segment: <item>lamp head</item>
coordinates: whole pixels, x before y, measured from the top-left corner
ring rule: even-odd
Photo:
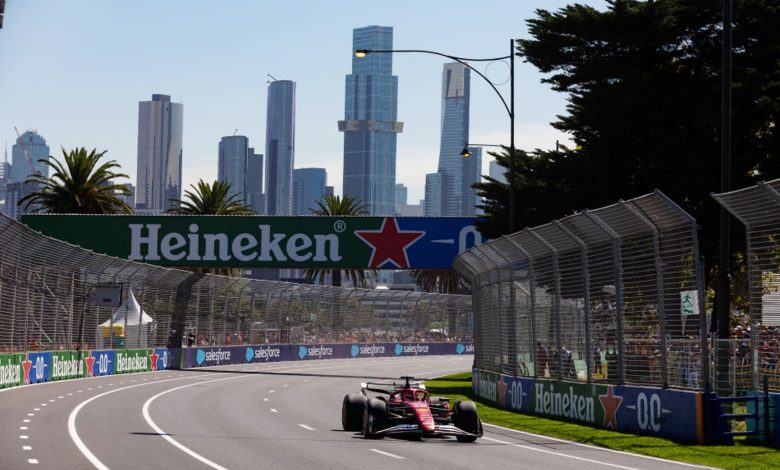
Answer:
[[[467,158],[473,155],[469,149],[468,143],[466,143],[461,153],[462,156],[466,158]]]
[[[363,58],[367,56],[367,55],[373,51],[366,49],[357,49],[359,50],[355,50],[354,55],[358,58]]]

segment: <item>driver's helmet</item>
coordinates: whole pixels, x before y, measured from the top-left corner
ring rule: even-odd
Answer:
[[[423,401],[425,398],[425,392],[421,390],[419,390],[415,392],[415,400],[418,401]]]

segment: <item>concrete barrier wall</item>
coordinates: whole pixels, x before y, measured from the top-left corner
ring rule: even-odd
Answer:
[[[225,347],[198,347],[179,349],[164,348],[68,351],[55,351],[0,354],[0,388],[4,388],[60,380],[159,370],[202,367],[221,365],[269,362],[378,357],[395,357],[425,355],[451,355],[474,354],[473,343],[378,343],[340,344],[315,345],[295,344],[272,344]]]
[[[704,442],[704,420],[703,397],[701,393],[646,387],[622,386],[514,377],[474,368],[473,373],[472,391],[481,398],[508,410],[557,419],[562,419],[601,428],[646,435],[664,437],[687,442]]]

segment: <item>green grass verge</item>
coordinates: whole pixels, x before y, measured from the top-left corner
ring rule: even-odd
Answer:
[[[483,422],[532,433],[629,452],[655,457],[714,467],[730,469],[759,469],[780,468],[780,451],[770,447],[749,444],[738,440],[734,446],[709,446],[678,443],[668,439],[630,434],[600,429],[568,422],[521,414],[503,410],[481,400],[471,393],[471,373],[467,372],[427,381],[426,386],[432,395],[447,396],[453,401],[468,399],[476,403],[480,417]]]

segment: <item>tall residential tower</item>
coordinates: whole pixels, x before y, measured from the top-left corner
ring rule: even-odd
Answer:
[[[343,194],[351,196],[366,204],[371,215],[393,215],[395,210],[396,138],[403,128],[403,123],[397,121],[398,78],[392,74],[392,54],[376,53],[362,58],[352,57],[352,73],[346,76],[345,99],[345,119],[337,123],[344,137]],[[369,26],[353,30],[353,50],[365,49],[380,50],[392,49],[392,27]]]
[[[295,94],[296,86],[295,82],[287,80],[275,80],[270,83],[268,90],[266,130],[266,143],[265,158],[266,162],[265,181],[265,202],[267,215],[292,215],[292,194],[295,140]]]
[[[433,210],[435,206],[442,216],[475,216],[478,199],[471,185],[479,181],[481,176],[481,149],[473,147],[471,157],[465,159],[461,154],[469,138],[470,70],[462,64],[455,62],[445,64],[442,75],[442,105],[440,151],[437,173],[441,175],[440,195],[426,193],[426,211]]]
[[[172,103],[169,95],[153,94],[152,101],[139,101],[138,136],[136,210],[150,212],[163,212],[175,205],[171,200],[181,198],[182,164],[183,104]]]

